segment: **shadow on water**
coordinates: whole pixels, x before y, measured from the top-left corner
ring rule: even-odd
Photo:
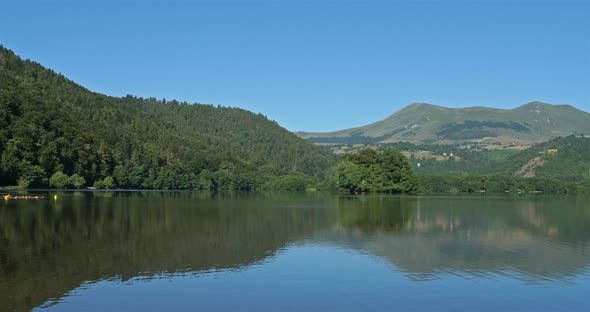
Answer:
[[[47,192],[46,199],[25,201],[17,200],[0,203],[0,301],[10,310],[26,310],[61,296],[85,283],[116,277],[126,280],[136,277],[154,278],[181,272],[207,272],[213,270],[237,269],[267,261],[279,251],[292,245],[310,242],[339,246],[373,255],[390,262],[393,269],[403,272],[413,280],[432,280],[443,274],[452,274],[470,278],[502,274],[528,282],[541,283],[545,280],[567,281],[568,277],[588,273],[590,246],[590,210],[586,200],[577,198],[443,197],[350,196],[320,193],[214,193],[192,192],[69,192],[59,194],[59,200],[53,201]]]

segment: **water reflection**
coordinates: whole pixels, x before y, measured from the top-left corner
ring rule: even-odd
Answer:
[[[472,198],[421,198],[417,199],[377,198],[358,202],[362,209],[354,209],[349,201],[341,201],[341,217],[343,228],[337,233],[324,233],[324,239],[356,249],[367,251],[390,261],[400,270],[408,273],[410,277],[419,280],[431,280],[437,273],[448,272],[466,277],[479,278],[488,274],[505,274],[534,284],[548,279],[567,281],[569,277],[588,272],[590,249],[590,208],[584,201],[574,198],[554,198],[526,199],[478,197]]]
[[[351,197],[318,193],[310,194],[282,193],[240,193],[218,194],[182,192],[104,193],[60,193],[60,200],[11,201],[0,204],[0,300],[10,310],[23,310],[38,306],[52,298],[57,299],[83,284],[117,277],[122,281],[158,277],[242,269],[268,265],[270,256],[283,255],[300,245],[333,246],[370,255],[389,262],[393,270],[400,271],[412,280],[426,281],[444,277],[450,274],[469,279],[490,278],[499,275],[509,276],[527,283],[561,282],[573,284],[576,276],[587,276],[590,264],[590,210],[584,199],[575,198],[443,197],[409,197],[367,196]],[[345,263],[349,259],[342,257],[338,261]]]
[[[9,202],[0,208],[0,233],[2,243],[0,247],[0,302],[9,302],[10,306],[21,310],[38,305],[49,298],[55,298],[88,280],[96,280],[110,276],[121,276],[123,280],[139,275],[149,275],[169,272],[206,270],[242,266],[258,261],[291,241],[301,239],[320,226],[327,210],[304,206],[295,209],[286,207],[294,203],[288,195],[270,199],[266,196],[245,200],[238,194],[207,196],[204,201],[201,193],[144,193],[136,194],[88,193],[84,194],[62,194],[58,202],[46,201]]]

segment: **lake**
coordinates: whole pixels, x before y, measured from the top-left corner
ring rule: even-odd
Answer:
[[[482,195],[405,197],[401,196],[349,196],[321,193],[223,193],[177,192],[60,192],[56,201],[51,198],[54,193],[39,193],[47,198],[35,200],[10,200],[0,202],[0,310],[75,311],[133,310],[272,311],[282,310],[307,311],[590,311],[590,197],[531,197]]]

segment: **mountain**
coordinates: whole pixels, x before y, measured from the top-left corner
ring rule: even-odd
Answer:
[[[59,74],[34,62],[22,59],[0,44],[0,186],[16,184],[33,187],[47,186],[51,176],[58,172],[70,177],[75,175],[78,186],[91,186],[96,182],[102,185],[130,188],[159,189],[252,189],[272,182],[272,176],[294,175],[307,182],[307,177],[320,177],[335,158],[331,154],[298,137],[264,116],[241,109],[134,97],[113,97],[90,91]]]
[[[467,141],[474,142],[505,144],[513,143],[526,145],[547,140],[554,137],[585,133],[590,133],[590,114],[568,105],[553,105],[540,102],[532,102],[513,109],[499,109],[483,107],[449,108],[429,104],[419,103],[411,104],[390,116],[380,121],[365,126],[337,131],[321,133],[307,132],[296,132],[299,136],[315,143],[338,143],[347,144],[370,143],[384,143],[399,142],[453,144]]]

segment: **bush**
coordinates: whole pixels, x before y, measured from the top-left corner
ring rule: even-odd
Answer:
[[[108,189],[112,189],[115,185],[113,177],[109,176],[107,176],[103,181],[104,187]]]
[[[298,191],[306,191],[307,187],[313,184],[313,179],[309,177],[302,174],[292,174],[288,175],[277,177],[272,180],[270,187],[273,190]]]
[[[51,176],[49,180],[49,184],[50,186],[58,189],[62,189],[66,187],[68,185],[69,181],[69,177],[61,171],[57,171]]]
[[[73,174],[69,179],[69,185],[70,185],[77,189],[83,187],[86,182],[86,180],[82,177],[77,174]]]
[[[94,182],[93,187],[97,189],[103,189],[105,187],[104,184],[103,180],[98,180]]]

